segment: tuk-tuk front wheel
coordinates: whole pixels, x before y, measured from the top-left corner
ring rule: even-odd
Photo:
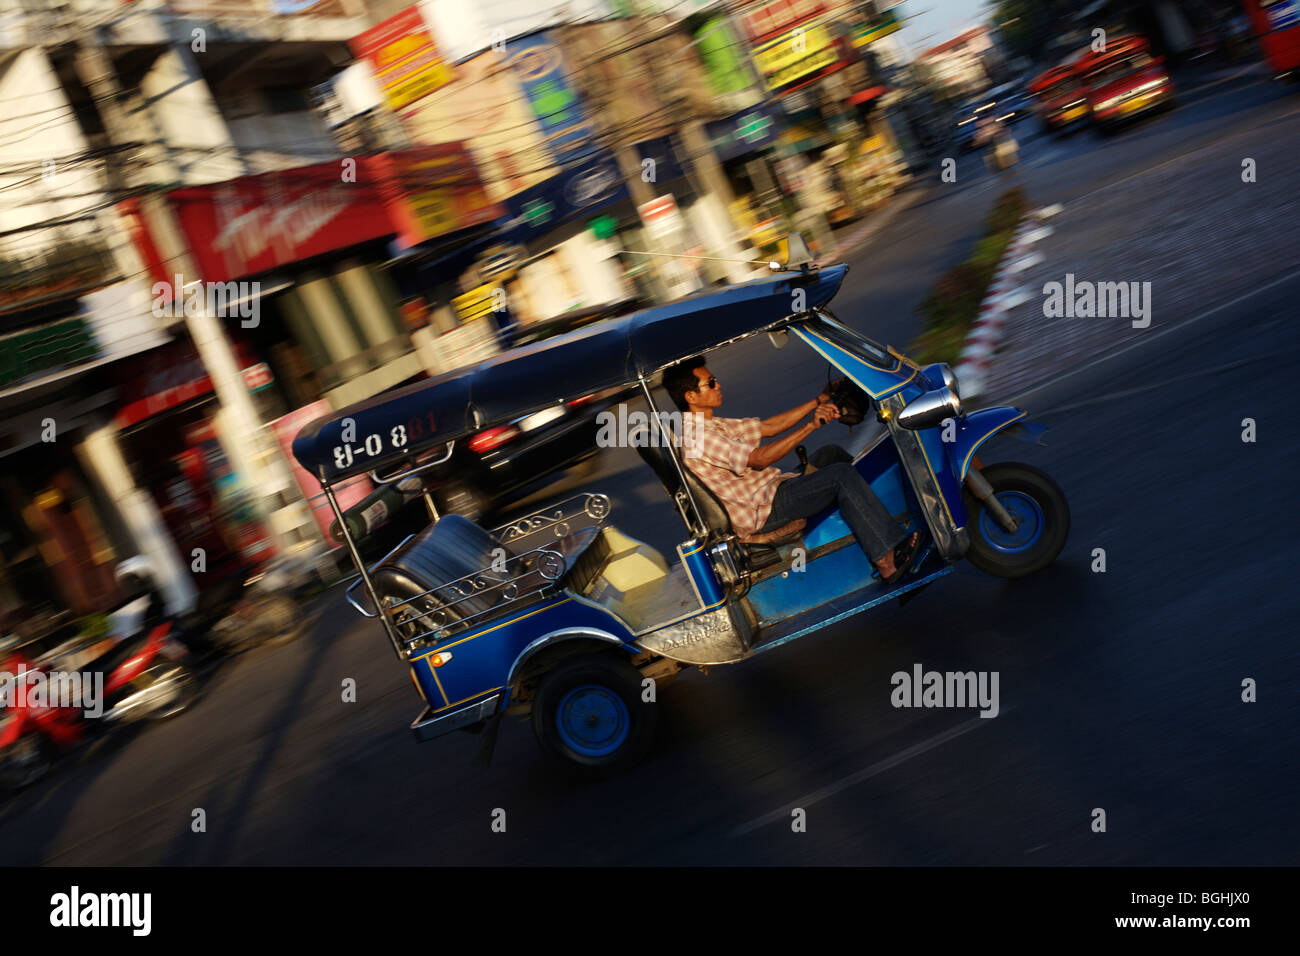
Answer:
[[[1051,477],[1034,467],[1019,462],[1004,462],[988,466],[981,471],[998,501],[1017,522],[1016,531],[1009,531],[967,487],[964,491],[971,541],[966,557],[974,566],[991,575],[1006,578],[1019,578],[1043,569],[1059,555],[1067,539],[1070,525],[1070,513],[1064,493]]]
[[[621,771],[642,759],[653,741],[657,722],[657,704],[642,701],[640,674],[630,663],[608,653],[578,656],[563,661],[541,679],[534,702],[532,720],[535,735],[549,759],[581,775],[599,775]]]

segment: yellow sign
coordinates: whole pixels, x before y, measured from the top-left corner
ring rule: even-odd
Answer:
[[[463,322],[468,322],[485,316],[492,312],[494,286],[484,284],[477,287],[463,294],[452,299],[452,304],[455,311],[461,318]]]
[[[830,34],[823,24],[809,27],[799,27],[777,39],[756,48],[754,54],[755,62],[765,77],[770,88],[781,87],[836,63],[839,57]]]
[[[451,68],[442,57],[417,8],[411,7],[355,37],[350,43],[355,56],[368,60],[391,110],[397,110],[447,85],[455,78]]]

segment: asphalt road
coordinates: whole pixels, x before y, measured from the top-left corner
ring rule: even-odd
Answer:
[[[1026,395],[1020,403],[1051,428],[1045,448],[1004,441],[982,458],[1026,460],[1053,473],[1070,498],[1074,529],[1055,566],[1023,582],[1001,582],[964,565],[903,608],[887,606],[740,665],[690,673],[662,692],[661,736],[648,762],[615,780],[578,785],[548,774],[526,723],[506,724],[490,769],[472,765],[479,738],[459,734],[417,746],[405,731],[420,702],[381,634],[332,596],[316,629],[297,644],[247,653],[214,673],[199,704],[175,720],[102,745],[60,766],[50,779],[0,806],[0,864],[724,864],[1295,864],[1300,837],[1291,744],[1300,729],[1300,658],[1289,622],[1298,547],[1287,518],[1296,465],[1293,389],[1299,273]],[[866,332],[901,344],[911,333],[910,309],[936,274],[964,256],[996,186],[967,158],[971,182],[931,194],[855,255],[837,313]],[[1104,143],[1084,137],[1028,143],[1021,158],[1034,202],[1049,203],[1195,146],[1205,109],[1217,130],[1276,109],[1272,90],[1228,83],[1170,115]],[[732,411],[765,415],[806,397],[824,380],[824,367],[795,343],[777,353],[764,341],[744,344],[712,361]],[[610,492],[617,526],[669,551],[679,521],[632,451],[608,450],[598,476],[570,482]],[[926,669],[998,671],[1001,713],[992,720],[961,710],[894,709],[890,675],[919,663]],[[855,445],[868,434],[832,425],[820,435]],[[791,832],[791,808],[807,810],[807,832]],[[1244,678],[1258,682],[1258,703],[1241,702]],[[357,703],[340,702],[343,679],[357,681]],[[1257,421],[1257,442],[1240,440],[1245,417]],[[1092,832],[1095,808],[1106,810],[1106,833]],[[506,833],[490,829],[495,809],[506,811]],[[206,813],[206,833],[190,829],[196,808]],[[1106,572],[1093,571],[1096,548],[1105,549]]]

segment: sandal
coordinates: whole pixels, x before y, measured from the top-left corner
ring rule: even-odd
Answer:
[[[895,565],[895,572],[888,577],[882,577],[882,584],[889,585],[895,583],[901,579],[910,570],[910,566],[921,546],[921,537],[919,532],[913,532],[910,538],[896,547],[893,553]]]

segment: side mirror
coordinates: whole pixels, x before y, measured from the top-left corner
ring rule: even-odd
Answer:
[[[773,348],[779,350],[785,348],[789,341],[789,332],[785,329],[774,331],[768,333],[769,340]]]

